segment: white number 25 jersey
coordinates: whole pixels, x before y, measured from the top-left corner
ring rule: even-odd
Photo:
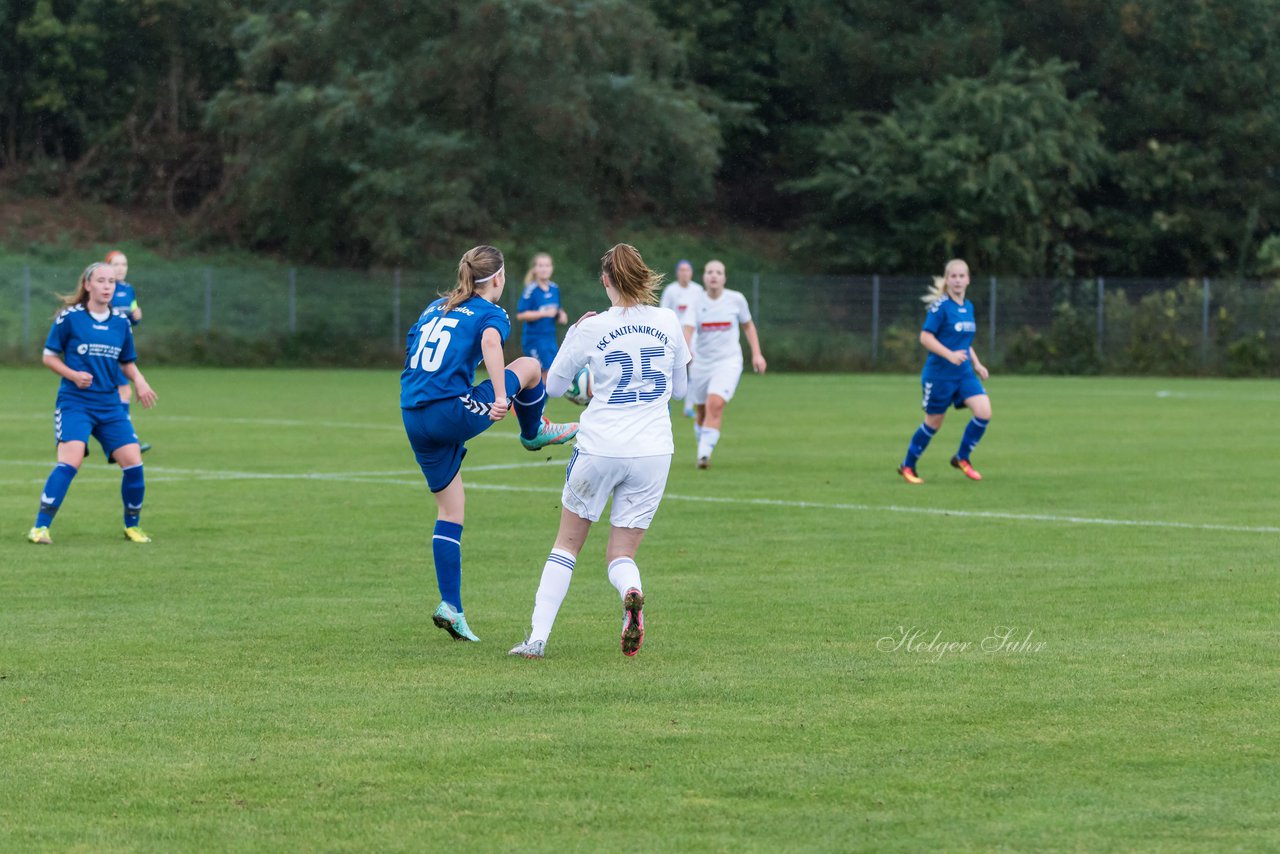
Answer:
[[[691,358],[680,323],[672,310],[650,306],[616,307],[576,324],[563,343],[548,373],[568,383],[582,366],[589,366],[593,375],[592,398],[581,419],[576,446],[585,454],[610,457],[637,457],[673,454],[674,448],[668,404],[672,390],[672,376],[677,369],[683,371]]]

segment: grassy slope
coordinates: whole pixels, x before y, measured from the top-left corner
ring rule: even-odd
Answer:
[[[734,404],[711,472],[693,471],[688,423],[677,418],[678,454],[666,501],[640,559],[649,598],[647,646],[635,661],[617,654],[617,596],[603,578],[601,537],[589,541],[544,662],[511,661],[502,652],[522,634],[557,514],[556,466],[471,474],[464,595],[481,646],[457,646],[429,625],[435,594],[426,547],[433,512],[397,424],[394,373],[152,371],[163,407],[136,420],[157,449],[148,458],[147,549],[118,540],[118,480],[96,456],[76,481],[49,550],[21,543],[47,466],[52,378],[38,371],[3,370],[0,547],[0,848],[237,849],[599,848],[957,850],[1269,850],[1279,842],[1272,815],[1279,788],[1273,692],[1274,560],[1279,534],[916,515],[887,506],[1274,527],[1277,463],[1264,444],[1278,397],[1273,383],[995,378],[996,420],[976,459],[988,480],[970,485],[945,466],[962,424],[954,415],[923,462],[924,489],[897,483],[891,470],[917,417],[915,381],[906,377],[749,377]],[[876,641],[912,625],[949,640],[979,642],[1001,624],[1032,631],[1044,650],[1018,654],[882,652]],[[469,467],[530,461],[508,435],[473,442]],[[870,510],[703,503],[675,496],[718,496],[869,505]],[[393,472],[346,480],[237,478],[232,473]]]

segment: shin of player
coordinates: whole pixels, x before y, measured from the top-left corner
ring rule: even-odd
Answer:
[[[542,571],[528,638],[509,654],[541,659],[557,613],[569,587],[578,556],[593,523],[599,520],[612,499],[610,534],[606,552],[607,576],[622,600],[621,652],[634,656],[643,642],[643,588],[635,556],[662,498],[674,449],[668,401],[684,396],[689,353],[681,325],[673,311],[653,306],[660,277],[649,269],[633,246],[618,244],[602,257],[602,283],[612,307],[602,314],[588,313],[570,330],[548,377],[548,393],[564,393],[580,368],[589,364],[594,378],[594,394],[582,418],[576,449],[567,467],[559,531]]]
[[[90,436],[97,439],[108,458],[114,458],[122,470],[121,490],[125,537],[133,542],[146,543],[151,539],[138,527],[145,489],[140,447],[129,418],[120,405],[117,389],[128,379],[136,383],[140,400],[146,408],[155,404],[156,395],[138,368],[129,320],[123,311],[110,306],[116,283],[111,268],[103,262],[90,265],[82,274],[75,293],[64,300],[66,307],[57,315],[45,343],[43,363],[61,377],[54,418],[57,462],[42,490],[39,509],[28,539],[35,544],[51,544],[50,528],[83,461]]]
[[[744,368],[739,336],[740,329],[751,349],[753,371],[764,374],[767,367],[745,295],[725,287],[726,279],[724,264],[716,259],[705,264],[703,281],[705,292],[695,304],[692,315],[694,360],[690,368],[689,398],[697,408],[695,432],[698,440],[696,458],[698,468],[707,468],[721,433],[724,410],[735,391]]]
[[[953,258],[946,266],[943,277],[935,278],[934,287],[922,298],[929,306],[920,336],[921,345],[929,352],[921,377],[925,418],[913,434],[898,472],[906,482],[917,485],[924,482],[917,472],[918,461],[943,423],[949,408],[967,408],[973,414],[963,433],[959,447],[950,462],[968,478],[977,481],[983,478],[971,465],[970,456],[987,429],[992,413],[990,400],[982,384],[990,375],[972,345],[977,328],[974,306],[965,298],[970,279],[969,268],[963,260]]]
[[[542,414],[546,396],[539,363],[523,356],[504,366],[503,344],[512,327],[505,311],[497,305],[505,284],[503,253],[491,246],[476,246],[461,257],[455,289],[427,307],[409,331],[401,387],[402,415],[408,439],[435,499],[438,512],[432,539],[432,550],[441,600],[432,621],[457,640],[478,641],[464,617],[461,595],[462,539],[466,498],[460,472],[468,441],[514,410],[520,427],[520,441],[529,451],[571,440],[577,431],[577,424],[552,424]],[[473,386],[475,369],[482,362],[491,378]]]

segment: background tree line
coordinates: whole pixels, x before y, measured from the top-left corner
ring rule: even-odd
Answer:
[[[223,0],[0,0],[0,183],[16,194],[56,194],[165,210],[213,238],[329,263],[403,262],[482,233],[579,229],[604,221],[682,227],[726,222],[787,232],[801,269],[911,271],[934,267],[943,255],[962,254],[983,270],[1030,275],[1260,275],[1280,272],[1280,0],[981,0],[964,4],[912,0],[390,0],[383,2],[272,0],[243,5]]]

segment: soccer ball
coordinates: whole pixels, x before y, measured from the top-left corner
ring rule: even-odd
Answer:
[[[592,396],[593,388],[593,378],[589,366],[584,366],[577,372],[572,383],[563,397],[576,405],[587,406]]]

